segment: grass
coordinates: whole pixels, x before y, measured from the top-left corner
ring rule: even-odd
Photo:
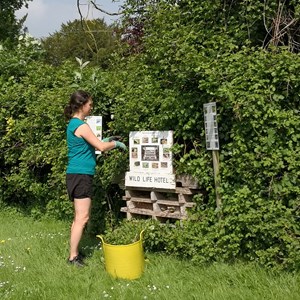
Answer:
[[[89,254],[87,260],[88,266],[84,268],[77,268],[66,264],[68,252],[69,223],[45,220],[39,222],[22,216],[0,211],[1,224],[0,231],[0,299],[45,299],[49,300],[72,299],[79,300],[114,299],[118,300],[125,299],[133,300],[144,299],[174,300],[179,299],[207,299],[211,300],[216,299],[260,299],[300,299],[300,274],[269,272],[252,264],[239,263],[234,265],[216,263],[209,266],[199,266],[167,256],[156,254],[146,254],[146,265],[144,273],[141,278],[131,281],[111,278],[105,270],[105,265],[103,261],[100,240],[96,239],[87,241],[84,251]]]

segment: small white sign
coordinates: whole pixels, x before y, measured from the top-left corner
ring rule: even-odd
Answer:
[[[87,124],[88,124],[93,132],[100,141],[102,140],[102,116],[87,116],[85,120]],[[94,152],[97,154],[101,154],[101,151],[97,150]]]
[[[176,187],[175,174],[163,174],[143,173],[131,172],[127,172],[125,178],[125,186],[136,187],[160,188],[163,189],[175,189]]]
[[[205,126],[206,144],[206,149],[209,150],[219,150],[219,138],[218,134],[217,113],[216,104],[215,102],[211,102],[203,105],[204,111],[204,122]]]

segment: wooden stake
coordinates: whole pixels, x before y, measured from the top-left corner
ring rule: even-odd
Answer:
[[[220,182],[219,175],[219,164],[220,166],[219,159],[219,151],[217,150],[212,150],[213,163],[214,175],[215,186],[216,198],[216,205],[219,210],[220,208],[222,203],[221,201],[221,197],[219,193]]]

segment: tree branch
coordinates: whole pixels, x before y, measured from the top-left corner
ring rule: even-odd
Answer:
[[[93,1],[90,1],[90,2],[94,7],[96,9],[105,14],[112,16],[117,16],[122,14],[122,12],[118,12],[114,13],[109,12],[102,9]]]

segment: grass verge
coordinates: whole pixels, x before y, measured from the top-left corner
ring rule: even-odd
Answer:
[[[84,300],[89,299],[115,299],[119,300],[154,299],[167,300],[188,299],[243,299],[256,300],[267,299],[300,299],[300,278],[299,273],[276,273],[265,270],[252,264],[241,263],[230,265],[216,263],[209,266],[198,266],[191,263],[160,254],[146,254],[146,264],[145,271],[141,278],[131,281],[111,278],[105,270],[100,241],[96,238],[87,240],[83,249],[88,255],[87,260],[88,266],[84,268],[78,268],[68,265],[66,261],[68,254],[69,223],[49,220],[37,221],[20,215],[0,211],[1,224],[0,231],[0,299],[45,299],[49,300],[70,299]]]

